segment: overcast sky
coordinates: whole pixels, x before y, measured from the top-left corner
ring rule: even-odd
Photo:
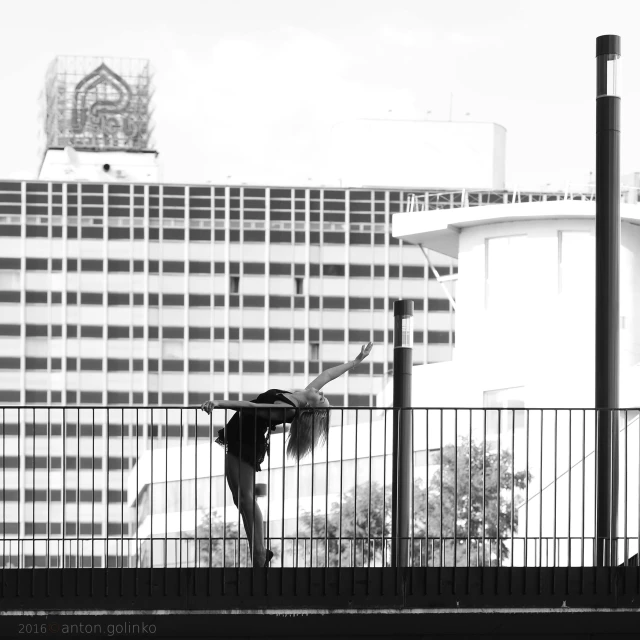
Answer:
[[[0,126],[0,177],[33,178],[37,172],[38,98],[49,62],[57,55],[98,55],[150,59],[155,70],[155,142],[164,166],[164,180],[174,182],[238,181],[290,184],[322,183],[330,180],[326,149],[333,125],[360,118],[449,119],[450,93],[453,97],[453,119],[496,122],[507,128],[507,186],[536,189],[548,184],[563,186],[566,181],[586,182],[595,166],[595,38],[610,33],[622,36],[622,173],[640,172],[640,113],[640,2],[636,0],[231,0],[111,0],[102,3],[85,0],[3,0],[0,22],[0,75],[2,90]]]

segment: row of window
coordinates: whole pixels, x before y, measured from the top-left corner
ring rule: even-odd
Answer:
[[[196,227],[190,228],[188,237],[185,236],[185,228],[163,228],[162,240],[167,241],[212,243],[212,241],[238,243],[243,242],[254,243],[293,244],[304,245],[306,241],[306,231],[290,231],[243,229],[242,238],[240,229],[225,230]],[[374,232],[370,229],[348,233],[325,231],[322,236],[322,242],[326,244],[371,246],[372,245],[384,246],[387,240],[390,246],[399,246],[401,241],[386,232]],[[67,230],[67,239],[104,239],[104,228],[100,225],[94,224],[80,227],[69,224]],[[134,228],[132,237],[130,226],[107,227],[107,240],[145,240],[145,228]],[[0,236],[21,238],[22,232],[18,216],[7,217],[0,214]],[[51,237],[47,225],[28,225],[26,227],[26,237],[63,238],[62,226],[52,226]],[[160,241],[160,229],[152,227],[148,233],[148,241]],[[321,240],[319,231],[310,231],[309,240],[311,245],[318,246]],[[78,229],[82,230],[79,237]]]
[[[395,213],[401,210],[402,205],[398,202],[390,203],[365,201],[351,203],[348,212],[344,202],[311,200],[308,205],[304,200],[277,200],[233,199],[229,199],[229,218],[266,221],[267,216],[272,220],[291,220],[293,212],[295,221],[304,221],[309,217],[317,222],[322,211],[325,222],[345,222],[347,218],[353,223],[384,223],[388,212]],[[162,210],[162,217],[181,220],[185,218],[210,220],[212,211],[210,199],[191,197],[186,209],[184,198],[178,200],[165,197],[161,205],[158,197],[149,197],[148,208],[144,204],[144,197],[136,196],[131,203],[130,197],[110,197],[107,204],[107,216],[111,218],[129,218],[132,208],[135,217],[144,218],[147,212],[149,218],[159,218]],[[100,196],[83,196],[80,203],[75,195],[68,195],[67,200],[67,216],[72,217],[104,217],[104,205]],[[27,215],[47,219],[50,205],[54,216],[63,216],[63,198],[54,194],[50,204],[45,195],[28,195],[25,202]],[[22,202],[19,197],[0,194],[0,214],[20,215],[22,211]],[[227,210],[225,199],[216,197],[213,209],[215,219],[225,219]]]
[[[281,373],[290,374],[293,368],[294,373],[304,373],[304,363],[276,360],[262,361],[255,361],[243,360],[242,365],[242,373],[262,373],[267,372],[277,374]],[[103,371],[103,360],[99,358],[66,358],[66,371]],[[224,361],[216,360],[197,360],[189,359],[187,366],[188,373],[210,373],[213,368],[213,373],[224,373]],[[137,359],[130,360],[109,358],[107,362],[107,372],[143,371],[143,359]],[[26,358],[25,370],[47,370],[49,361],[52,371],[61,371],[61,358],[53,358],[49,359],[44,358]],[[162,368],[163,372],[181,372],[185,371],[183,359],[162,359]],[[20,370],[20,357],[0,357],[0,370]],[[351,375],[369,375],[371,363],[365,362],[351,372]],[[160,363],[159,359],[148,359],[148,372],[158,372]],[[229,363],[229,373],[240,373],[240,361],[232,360]],[[383,373],[383,363],[373,363],[373,373],[377,375]],[[322,367],[327,368],[329,363],[324,362]]]
[[[232,292],[229,296],[229,307],[264,309],[267,302],[270,309],[306,309],[305,298],[301,293],[292,296],[270,295],[242,295]],[[379,297],[309,296],[309,309],[340,310],[347,308],[351,311],[385,310],[385,299]],[[211,308],[212,296],[208,294],[168,294],[148,293],[148,307],[184,307],[186,301],[189,308]],[[104,294],[97,292],[66,292],[66,305],[85,305],[102,306],[104,302]],[[115,293],[109,292],[106,298],[107,306],[144,306],[144,293]],[[27,291],[25,295],[25,304],[62,304],[62,293],[56,292],[37,291]],[[449,311],[449,300],[442,298],[428,298],[428,310],[432,312]],[[0,291],[0,303],[12,304],[21,303],[20,291]],[[213,295],[213,308],[225,308],[225,295]],[[46,325],[27,325],[27,335],[46,335],[43,329],[33,328]],[[414,311],[424,311],[425,301],[421,298],[415,298],[414,303]],[[397,296],[388,299],[386,308],[391,311]],[[0,325],[0,335],[20,335],[17,328],[18,333],[3,333],[3,327],[20,325]],[[115,335],[112,337],[128,337],[128,335]],[[231,286],[237,291],[237,282]]]
[[[64,430],[67,438],[94,438],[101,437],[103,433],[103,425],[99,423],[93,424],[81,424],[79,432],[77,424],[65,421]],[[29,423],[25,424],[24,432],[25,437],[40,436],[44,438],[62,436],[62,425],[58,423],[47,424],[43,423]],[[112,423],[108,425],[107,431],[109,438],[118,438],[143,436],[145,427],[142,423],[127,425],[129,424]],[[20,428],[18,423],[0,423],[0,436],[20,436]],[[184,430],[178,425],[168,425],[165,434],[169,437],[180,437]],[[203,425],[198,425],[197,437],[209,437],[209,422]],[[196,425],[186,425],[189,437],[195,437],[196,433],[195,429]],[[153,425],[153,436],[164,435],[164,432],[158,430],[158,425]],[[73,450],[78,446],[76,442],[66,444]],[[243,399],[250,400],[256,395],[246,394]],[[131,467],[135,464],[135,459],[131,460]],[[229,399],[240,399],[236,397],[232,398],[230,393]],[[209,393],[205,399],[211,399]]]
[[[65,522],[65,536],[76,536],[79,532],[79,537],[91,536],[102,537],[102,523],[80,523],[79,531],[76,522]],[[47,528],[47,523],[37,522],[24,522],[24,535],[41,535],[62,536],[62,523],[51,522]],[[108,523],[106,535],[119,537],[129,535],[129,523]],[[19,535],[19,524],[8,522],[0,523],[0,534],[7,535]],[[102,557],[95,556],[93,567],[101,567]],[[57,557],[51,556],[49,566],[53,567],[57,566]],[[46,557],[42,557],[43,563],[36,563],[36,566],[47,566]],[[31,566],[28,558],[32,557],[27,555],[25,559],[25,567]],[[74,563],[67,562],[67,566],[74,566]],[[17,567],[17,555],[13,564]],[[8,560],[8,554],[4,557]],[[91,566],[90,563],[83,566]],[[92,558],[85,558],[86,561]]]
[[[318,345],[321,338],[323,342],[343,342],[362,343],[370,341],[380,344],[384,342],[384,330],[359,330],[325,329],[321,330],[313,328],[309,330],[309,342]],[[272,328],[267,330],[260,328],[245,328],[241,330],[236,327],[229,327],[227,334],[230,341],[240,340],[241,334],[243,341],[251,340],[264,341],[266,337],[271,342],[288,342],[292,339],[297,342],[305,341],[304,329]],[[187,335],[189,340],[210,340],[212,336],[214,340],[225,340],[225,329],[221,327],[199,327],[189,326]],[[80,332],[77,325],[67,325],[67,338],[103,338],[102,325],[80,325]],[[185,328],[181,326],[163,326],[163,340],[184,340]],[[448,331],[427,331],[427,344],[448,344]],[[108,339],[129,338],[129,326],[108,326],[107,335]],[[48,337],[47,329],[49,325],[26,325],[26,337]],[[20,335],[20,325],[0,325],[0,336],[16,337]],[[148,339],[159,339],[159,326],[148,326]],[[413,335],[415,344],[424,344],[424,331],[415,331]],[[51,325],[51,337],[61,337],[61,325]],[[134,325],[133,338],[142,338],[144,327]],[[393,331],[389,330],[387,336],[388,343],[393,343]],[[27,366],[27,368],[36,368],[37,361],[27,358],[27,363],[32,363],[33,367]],[[0,358],[0,362],[9,362],[13,361]]]
[[[100,470],[103,468],[102,457],[84,456],[79,459],[79,466],[77,457],[70,454],[65,457],[65,468],[68,470]],[[25,469],[29,470],[38,469],[62,469],[62,458],[59,456],[38,456],[24,455]],[[126,457],[119,456],[117,457],[109,457],[108,470],[127,470],[133,465],[135,461]],[[9,469],[19,469],[20,458],[18,456],[0,455],[0,468]]]
[[[106,271],[110,273],[143,273],[146,268],[143,260],[126,260],[108,259]],[[184,274],[187,263],[183,261],[148,260],[148,273],[155,274],[161,273],[168,274]],[[344,264],[318,264],[312,263],[309,267],[309,276],[318,278],[322,272],[323,277],[346,277],[348,267]],[[104,263],[103,259],[83,259],[67,258],[67,272],[77,272],[79,267],[81,272],[104,272]],[[389,278],[425,278],[425,268],[421,265],[396,265],[390,264],[387,273]],[[265,275],[266,265],[260,262],[229,262],[229,273],[233,276],[246,275]],[[270,262],[269,267],[269,276],[306,276],[306,264],[297,264]],[[214,274],[225,274],[225,262],[188,261],[188,274],[212,274],[212,268]],[[25,258],[25,267],[26,271],[48,271],[50,263],[52,272],[62,271],[62,259],[34,258]],[[349,264],[349,277],[385,277],[385,265]],[[20,258],[0,258],[0,270],[20,270],[22,262]],[[439,275],[449,275],[449,267],[437,267]],[[429,278],[435,278],[430,269]],[[453,273],[457,273],[457,267],[453,267]]]
[[[59,423],[35,423],[30,421],[25,424],[24,432],[26,437],[39,436],[47,437],[50,436],[60,436],[62,433],[62,425]],[[142,425],[134,425],[115,423],[110,423],[107,430],[109,437],[133,436],[137,433],[142,434]],[[80,425],[79,435],[83,437],[97,437],[102,436],[103,424],[99,423],[85,423]],[[0,422],[0,435],[11,436],[18,436],[20,432],[18,423],[4,422]],[[78,425],[70,420],[65,423],[65,433],[67,437],[74,437],[78,436]]]
[[[225,398],[221,393],[199,392],[189,392],[186,396],[181,392],[165,392],[161,393],[149,391],[148,396],[148,405],[170,405],[189,406],[198,405],[205,401],[212,399],[220,400],[224,399],[235,400],[240,399],[238,393],[229,393]],[[102,405],[105,399],[102,391],[84,391],[66,390],[66,402],[70,405],[82,404],[92,406]],[[106,404],[111,405],[142,405],[144,401],[144,393],[136,391],[132,392],[124,391],[109,391],[106,395]],[[372,399],[370,395],[358,394],[348,394],[348,396],[338,395],[327,395],[329,402],[334,406],[347,406],[352,407],[359,406],[368,407],[372,406]],[[48,390],[25,390],[25,401],[29,404],[62,403],[62,392],[52,390],[50,402]],[[16,404],[21,402],[21,395],[19,390],[1,389],[0,394],[0,404]],[[181,432],[177,426],[172,434],[169,428],[166,433],[155,425],[153,429],[153,436],[158,438],[175,437],[181,437]],[[319,373],[317,363],[311,363],[315,369],[310,366],[310,373],[315,374]],[[259,394],[244,394],[246,400],[250,400]],[[198,436],[206,437],[208,433],[201,433],[199,428]]]
[[[66,503],[89,502],[102,502],[104,493],[109,503],[119,503],[127,501],[127,491],[109,489],[107,493],[99,489],[94,490],[90,489],[77,491],[76,489],[66,489],[64,493],[64,500]],[[58,489],[24,489],[24,502],[62,502],[62,490]],[[20,498],[20,491],[17,489],[0,489],[0,502],[17,502]],[[75,469],[76,459],[68,456],[66,469]],[[101,463],[93,468],[97,469],[102,469],[102,459],[96,458]],[[85,466],[81,468],[92,468]]]
[[[305,199],[307,195],[313,200],[320,200],[321,194],[324,200],[344,201],[347,197],[353,202],[370,200],[384,202],[388,193],[390,202],[399,202],[402,198],[403,191],[334,189],[269,188],[270,199]],[[264,199],[267,195],[266,189],[253,187],[197,186],[189,186],[189,195],[203,198],[212,196],[223,199],[228,195],[232,198],[239,198],[243,196],[245,200],[255,198]],[[67,186],[67,194],[91,194],[95,197],[103,198],[105,184],[76,183],[70,182]],[[107,184],[107,193],[112,197],[133,195],[141,197],[144,193],[144,185]],[[22,182],[10,182],[2,181],[0,185],[0,198],[21,194]],[[162,193],[165,199],[179,196],[183,202],[186,192],[186,186],[162,185]],[[48,194],[49,183],[28,183],[25,184],[28,197],[37,198],[36,194]],[[159,196],[161,187],[157,185],[148,185],[149,196]],[[52,194],[61,194],[63,190],[61,183],[51,183]]]

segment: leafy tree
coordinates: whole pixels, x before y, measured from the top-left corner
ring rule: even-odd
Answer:
[[[517,506],[522,503],[522,491],[531,477],[523,471],[513,473],[513,459],[510,451],[503,450],[500,455],[500,483],[498,487],[498,452],[473,441],[469,450],[469,439],[462,439],[458,446],[446,445],[442,451],[442,459],[430,477],[428,489],[420,478],[414,483],[413,508],[413,565],[424,564],[425,558],[429,566],[452,566],[455,548],[456,565],[496,565],[509,558],[510,546],[506,540],[517,531],[518,517]],[[345,492],[341,504],[334,501],[327,515],[302,511],[299,524],[300,538],[309,538],[313,527],[313,539],[317,540],[315,558],[319,549],[320,564],[331,566],[382,566],[383,537],[387,539],[386,550],[390,553],[392,495],[390,486],[384,492],[380,484],[373,482],[371,486],[371,501],[369,501],[370,483],[363,483]],[[471,478],[471,493],[469,497],[469,474]],[[471,468],[469,472],[469,453],[471,453]],[[385,565],[391,559],[387,554]]]
[[[429,483],[426,510],[416,508],[416,522],[418,530],[413,535],[422,535],[428,530],[428,538],[434,542],[427,549],[429,564],[448,566],[454,565],[453,557],[455,548],[456,564],[461,566],[496,565],[509,558],[511,547],[505,540],[517,532],[518,520],[518,506],[523,502],[522,493],[532,476],[524,471],[514,472],[512,453],[507,450],[502,450],[499,457],[496,448],[485,447],[483,443],[472,442],[470,449],[468,439],[463,439],[460,446],[446,445],[442,451],[442,459]],[[422,487],[418,486],[417,493],[422,492]]]

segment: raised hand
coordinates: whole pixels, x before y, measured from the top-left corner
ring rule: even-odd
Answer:
[[[371,351],[373,344],[374,343],[370,342],[365,345],[362,346],[361,351],[355,359],[357,363],[361,362],[368,356]]]
[[[200,409],[204,411],[208,414],[211,414],[212,409],[215,408],[215,403],[212,401],[207,401],[203,403],[202,402]]]

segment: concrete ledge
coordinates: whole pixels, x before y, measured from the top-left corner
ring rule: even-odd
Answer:
[[[162,610],[185,611],[271,611],[276,609],[315,610],[386,610],[437,609],[457,611],[467,609],[494,610],[634,609],[640,607],[640,573],[637,567],[601,568],[566,568],[415,568],[396,570],[388,568],[240,569],[5,569],[1,573],[0,611],[153,611]]]

